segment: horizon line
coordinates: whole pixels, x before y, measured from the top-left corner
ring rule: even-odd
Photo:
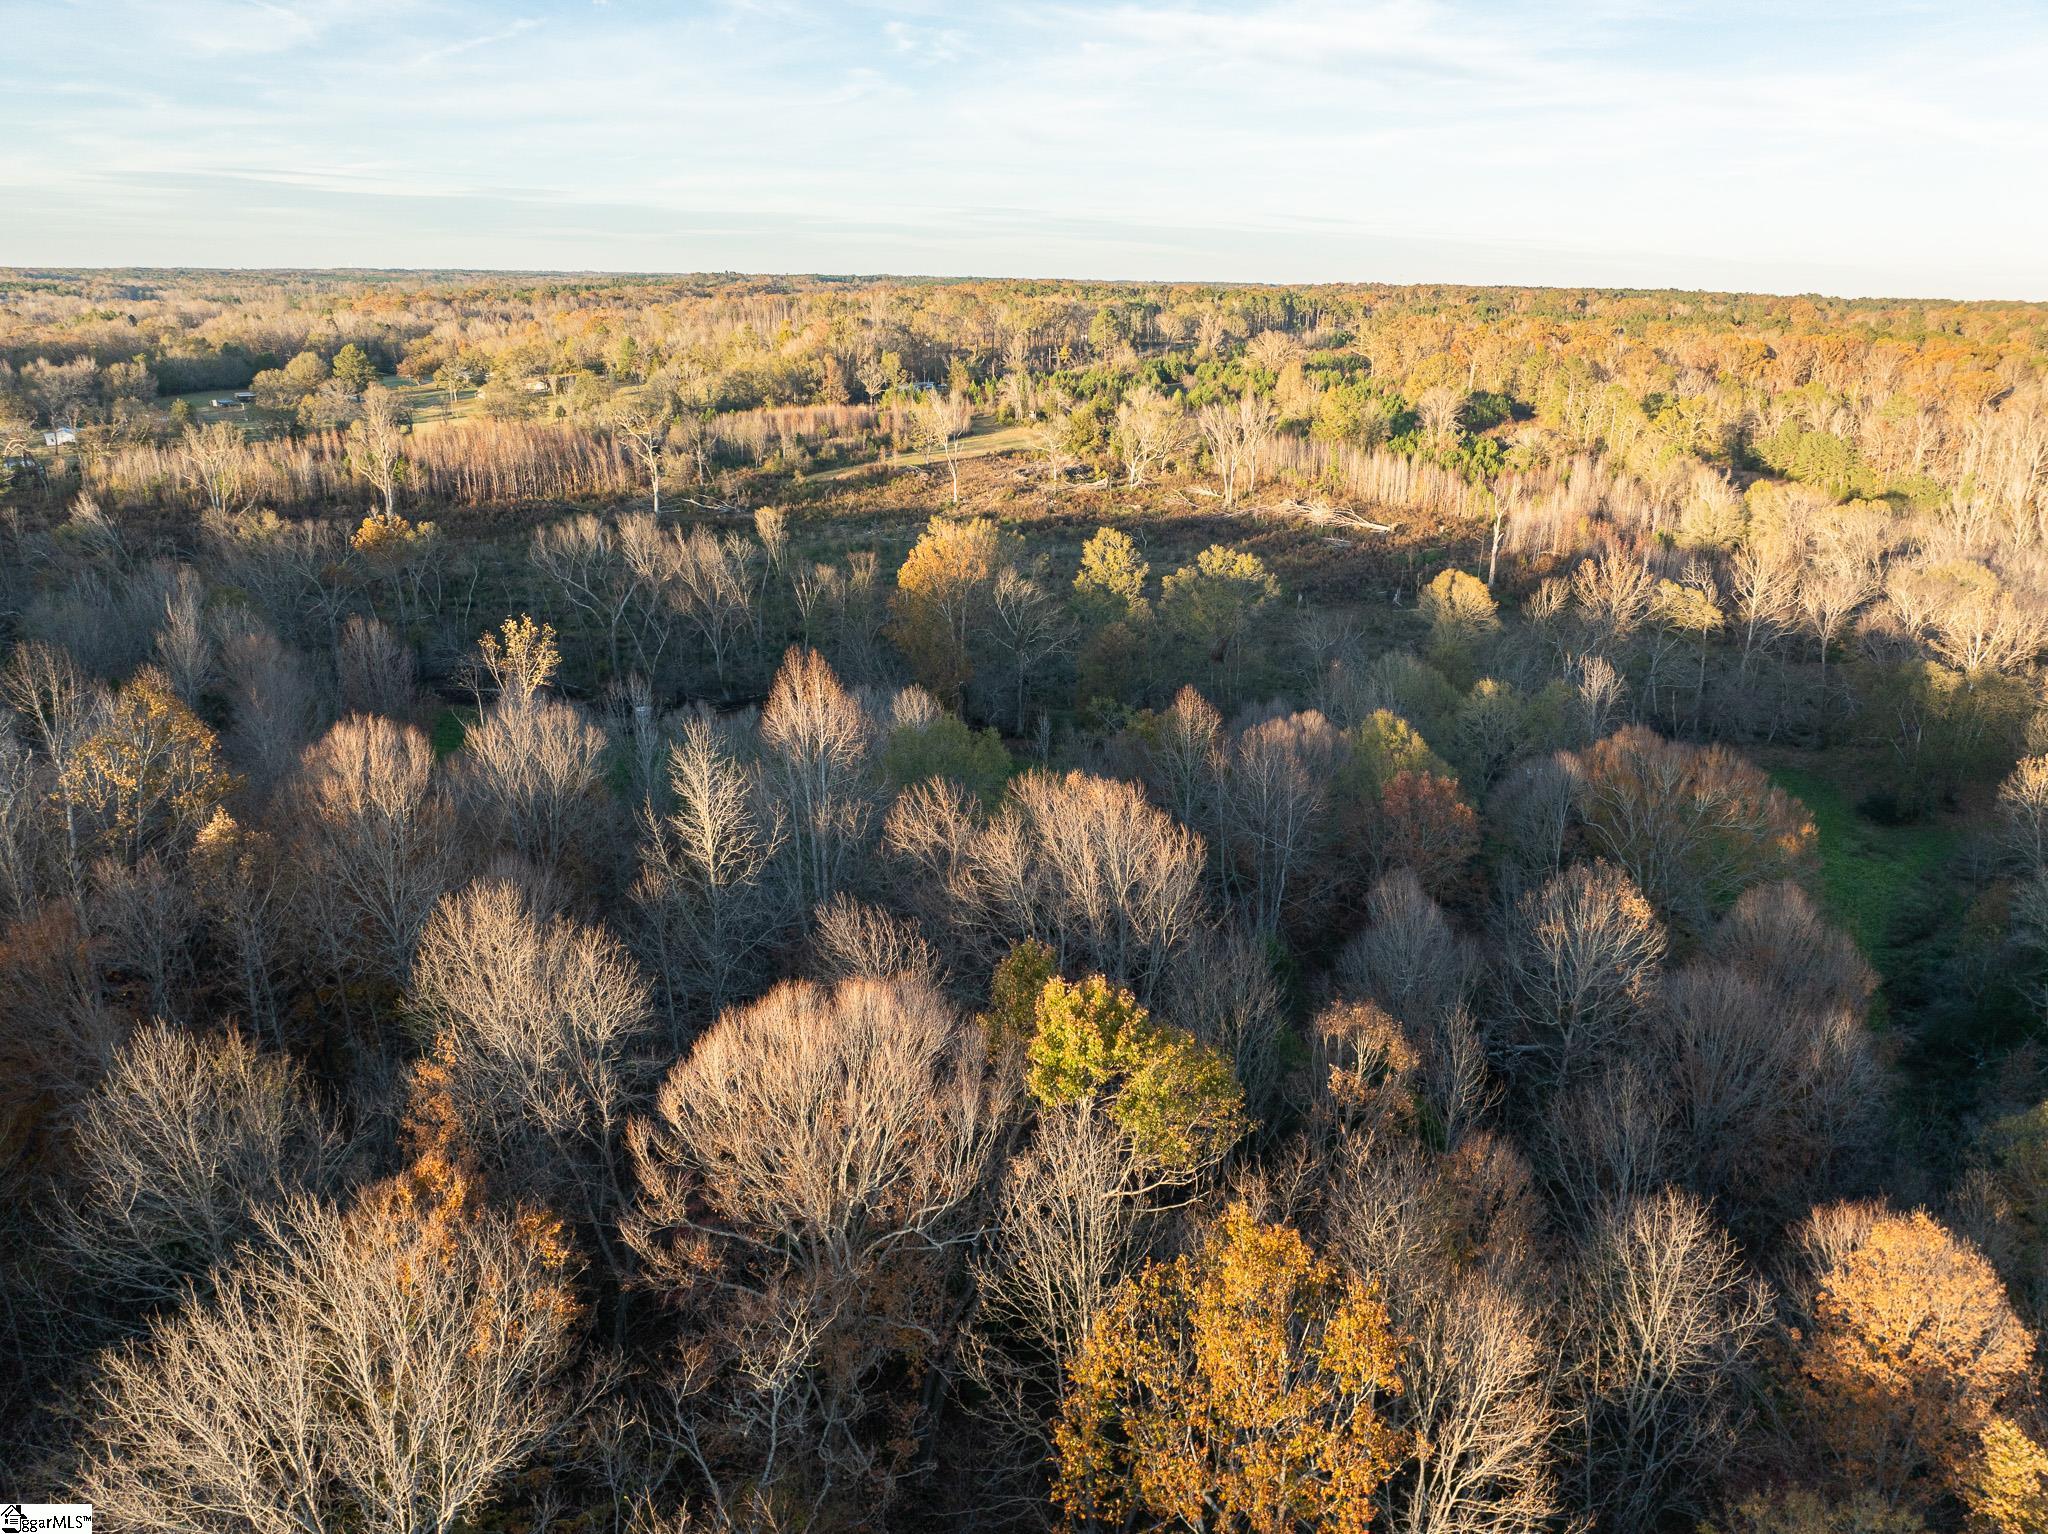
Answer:
[[[699,279],[766,279],[856,283],[1058,283],[1128,288],[1289,289],[1362,288],[1594,293],[1618,295],[1681,295],[1705,298],[1819,299],[1848,304],[1934,304],[1964,307],[2048,305],[2048,299],[2007,296],[1971,298],[1905,293],[1855,295],[1819,289],[1723,288],[1680,285],[1387,279],[1366,277],[1311,280],[1105,277],[1055,273],[1021,275],[978,272],[926,272],[676,268],[535,267],[368,265],[326,266],[179,264],[82,265],[49,263],[0,263],[0,278],[51,275],[114,276],[124,274],[347,277],[356,276],[586,278],[668,281]]]

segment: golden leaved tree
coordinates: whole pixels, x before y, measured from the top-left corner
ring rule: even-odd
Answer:
[[[1075,1361],[1054,1433],[1057,1461],[1054,1497],[1071,1525],[1123,1526],[1134,1514],[1146,1526],[1282,1534],[1305,1528],[1359,1534],[1372,1525],[1377,1493],[1406,1452],[1406,1438],[1389,1419],[1385,1405],[1401,1394],[1400,1343],[1377,1292],[1315,1252],[1290,1226],[1261,1224],[1240,1204],[1227,1211],[1195,1253],[1150,1267],[1120,1290]]]
[[[1824,1256],[1812,1302],[1812,1326],[1800,1357],[1801,1386],[1809,1418],[1850,1484],[1874,1484],[1914,1500],[1966,1475],[1966,1466],[1990,1467],[1987,1484],[2012,1482],[2015,1446],[2008,1433],[1986,1442],[2000,1404],[2021,1384],[2033,1359],[2034,1337],[2017,1318],[1991,1265],[1971,1243],[1955,1236],[1923,1211],[1900,1215],[1859,1205],[1819,1211],[1807,1227],[1806,1242]]]
[[[903,652],[918,680],[940,699],[953,703],[974,673],[970,646],[975,629],[987,611],[999,572],[1016,562],[1018,547],[1016,537],[1003,533],[990,518],[959,520],[933,518],[898,572],[890,634]]]

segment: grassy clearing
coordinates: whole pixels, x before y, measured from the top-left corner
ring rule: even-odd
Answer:
[[[450,391],[433,384],[405,380],[388,374],[377,381],[395,394],[411,417],[414,430],[429,430],[475,417],[481,412],[479,391]],[[216,408],[211,402],[215,399],[231,399],[236,391],[230,388],[186,392],[168,398],[190,406],[193,421],[201,426],[223,421],[239,426],[252,438],[276,436],[289,424],[289,415],[247,402]]]
[[[1869,820],[1855,810],[1853,790],[1838,776],[1853,769],[1853,763],[1808,761],[1773,764],[1771,776],[1783,789],[1799,798],[1814,820],[1819,836],[1819,894],[1832,917],[1848,931],[1888,984],[1900,979],[1909,946],[1926,935],[1930,921],[1949,915],[1955,895],[1943,873],[1961,836],[1955,826],[1940,818],[1892,827]]]
[[[977,417],[969,432],[962,440],[959,455],[962,460],[1031,450],[1035,428],[1026,423],[1001,424],[990,417]],[[944,456],[931,453],[905,453],[881,460],[879,464],[866,462],[840,467],[812,476],[813,481],[834,481],[872,473],[880,469],[932,466],[944,467]]]
[[[428,735],[436,759],[446,758],[461,748],[470,722],[474,715],[474,710],[461,710],[451,707],[444,707],[433,717]]]

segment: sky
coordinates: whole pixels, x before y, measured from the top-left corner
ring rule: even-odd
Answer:
[[[881,0],[0,0],[0,264],[22,266],[416,267],[523,270],[828,272],[1222,281],[1424,281],[1670,287],[1952,298],[2048,298],[2048,4],[2041,0],[1584,0],[1174,0],[885,3]]]

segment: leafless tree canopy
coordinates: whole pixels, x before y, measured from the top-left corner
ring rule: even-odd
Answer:
[[[2048,1316],[2048,308],[1688,292],[858,279],[0,270],[0,1452],[10,1497],[91,1498],[107,1527],[209,1534],[757,1534],[953,1528],[1105,1534],[1587,1534],[1587,1530],[2040,1534],[2048,1486],[2037,1342]]]
[[[80,1485],[122,1524],[170,1530],[446,1529],[486,1501],[504,1476],[559,1426],[562,1402],[553,1389],[570,1353],[572,1318],[553,1259],[528,1234],[494,1215],[430,1239],[395,1241],[377,1219],[302,1204],[287,1213],[276,1252],[250,1257],[226,1276],[214,1296],[156,1324],[139,1344],[107,1355],[95,1395],[102,1411]]]
[[[574,1186],[596,1212],[613,1197],[625,1120],[649,1051],[650,989],[619,942],[603,931],[535,908],[532,895],[506,879],[485,879],[441,900],[423,933],[413,970],[410,1002],[414,1015],[432,1031],[432,1057],[468,1139],[510,1184],[544,1197]]]

